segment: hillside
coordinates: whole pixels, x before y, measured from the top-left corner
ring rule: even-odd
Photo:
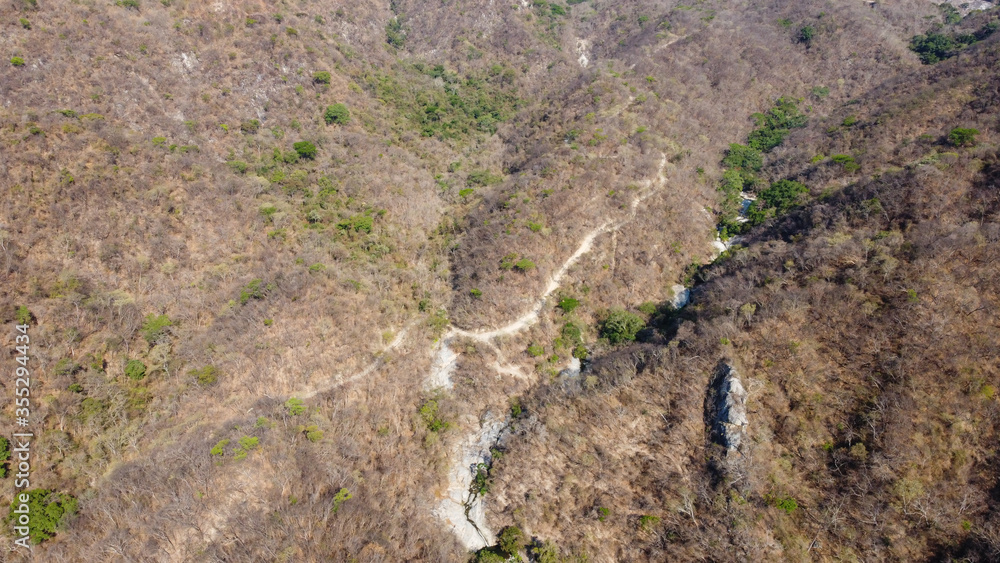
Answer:
[[[490,561],[516,554],[533,561],[792,560],[992,560],[1000,555],[996,505],[997,372],[995,244],[998,238],[997,17],[993,7],[923,2],[737,1],[393,2],[383,3],[132,0],[105,3],[14,0],[0,9],[0,199],[0,307],[7,366],[17,367],[18,325],[28,324],[33,488],[57,517],[32,524],[32,556],[3,534],[4,560]],[[746,406],[739,447],[726,448],[734,425],[718,421]],[[22,493],[9,460],[2,498]],[[20,416],[12,400],[3,412],[9,440]],[[747,393],[727,400],[731,367]],[[0,384],[12,399],[18,386],[12,378]]]

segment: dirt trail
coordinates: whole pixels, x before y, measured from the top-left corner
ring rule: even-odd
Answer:
[[[558,289],[569,270],[581,257],[591,251],[596,238],[603,233],[614,231],[635,218],[639,204],[666,185],[665,169],[667,161],[665,154],[660,163],[656,179],[644,182],[647,191],[633,200],[628,217],[617,222],[609,219],[588,233],[575,251],[549,279],[543,292],[529,311],[514,321],[502,327],[490,330],[473,331],[452,327],[438,342],[433,351],[434,357],[426,386],[431,389],[452,388],[452,376],[460,354],[451,347],[457,337],[464,337],[489,345],[498,356],[491,366],[498,373],[524,378],[528,377],[519,366],[507,363],[500,349],[494,342],[497,337],[515,335],[537,323],[545,307],[547,298]],[[477,464],[489,459],[489,448],[499,442],[506,427],[506,422],[492,416],[452,451],[446,496],[434,511],[453,531],[464,546],[472,551],[491,545],[495,537],[488,527],[482,499],[470,492]],[[579,360],[575,359],[567,369],[579,374]]]

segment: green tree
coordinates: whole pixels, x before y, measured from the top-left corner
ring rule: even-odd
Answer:
[[[957,147],[975,146],[976,142],[976,137],[980,132],[979,130],[972,128],[953,128],[948,135],[948,142]]]
[[[133,380],[140,380],[144,378],[147,371],[147,367],[141,360],[133,359],[126,364],[125,371],[126,376]]]
[[[315,83],[320,84],[330,84],[331,80],[331,76],[330,72],[324,71],[317,71],[313,73],[313,79]]]
[[[328,125],[333,124],[344,125],[350,122],[350,113],[347,107],[342,103],[338,103],[328,106],[327,107],[324,116],[325,121]]]
[[[294,397],[292,397],[285,402],[284,405],[290,415],[294,416],[302,414],[307,410],[302,400]]]
[[[143,336],[151,345],[162,341],[168,334],[167,328],[174,325],[167,315],[154,315],[150,314],[146,318],[141,330]]]
[[[806,25],[802,27],[799,32],[798,39],[800,42],[806,44],[807,47],[811,46],[811,43],[815,35],[815,29],[811,26]]]
[[[63,493],[58,493],[45,489],[33,489],[17,495],[11,505],[8,520],[11,526],[26,526],[32,543],[38,544],[54,536],[58,530],[62,530],[71,516],[76,513],[78,504],[76,499],[71,495]]]
[[[25,62],[23,58],[18,56],[15,56],[11,57],[10,62],[13,66],[18,67],[24,66]]]
[[[498,536],[497,546],[508,556],[512,556],[516,554],[523,548],[526,543],[526,539],[524,534],[520,528],[516,526],[508,526],[503,528]]]
[[[612,344],[617,344],[634,341],[637,333],[645,327],[645,321],[637,315],[619,308],[614,308],[607,312],[600,324],[600,334]]]
[[[24,305],[18,307],[15,315],[16,321],[18,325],[28,325],[32,319],[32,315],[26,306],[22,306]]]
[[[313,143],[306,141],[300,141],[293,144],[293,147],[298,155],[303,158],[310,159],[314,159],[317,153],[317,148]]]

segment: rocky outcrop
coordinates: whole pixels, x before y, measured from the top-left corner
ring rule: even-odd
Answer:
[[[713,423],[716,440],[730,451],[739,449],[745,437],[748,424],[746,406],[747,392],[743,386],[738,373],[733,367],[726,363],[720,363],[719,371],[715,379],[715,392],[714,418]]]

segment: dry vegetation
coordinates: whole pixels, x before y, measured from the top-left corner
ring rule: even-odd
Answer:
[[[465,561],[468,555],[431,511],[444,485],[450,448],[484,416],[522,405],[486,499],[496,529],[515,523],[536,541],[553,540],[565,556],[592,560],[995,559],[1000,545],[996,524],[996,285],[997,199],[995,37],[935,66],[922,65],[908,42],[944,16],[932,3],[914,0],[875,4],[814,1],[505,3],[396,1],[380,4],[310,0],[253,2],[11,0],[0,9],[0,321],[11,328],[21,305],[30,310],[36,469],[31,484],[75,495],[80,511],[34,553],[45,560]],[[768,156],[762,179],[797,179],[811,190],[804,207],[750,231],[740,247],[711,262],[722,155],[780,95],[797,98],[810,123]],[[431,347],[449,321],[468,329],[501,326],[523,313],[587,232],[608,220],[619,221],[574,267],[537,325],[492,347],[465,341],[453,392],[430,393],[424,386]],[[735,478],[705,433],[706,387],[721,358],[739,364],[751,393],[751,446]],[[635,345],[616,348],[599,339],[598,324],[613,306],[639,312],[651,324]],[[681,279],[696,285],[694,305],[680,314],[659,306]],[[593,361],[578,380],[555,375],[579,342]],[[975,147],[947,145],[953,127],[977,128]],[[959,26],[976,29],[993,16],[975,13]],[[573,312],[551,307],[567,296],[581,302]],[[13,329],[2,342],[13,360]],[[494,362],[518,368],[498,375]],[[2,417],[13,428],[13,406]]]

